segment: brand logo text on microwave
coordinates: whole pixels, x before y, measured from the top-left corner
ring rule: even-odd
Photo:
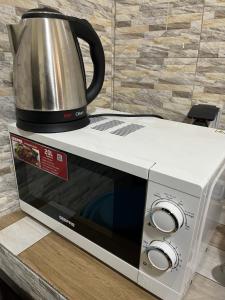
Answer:
[[[75,224],[62,216],[59,216],[59,218],[62,222],[66,223],[72,227],[74,228],[75,226]]]

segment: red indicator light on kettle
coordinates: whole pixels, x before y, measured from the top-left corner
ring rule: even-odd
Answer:
[[[65,112],[64,114],[64,118],[67,119],[72,118],[72,113],[70,112]]]

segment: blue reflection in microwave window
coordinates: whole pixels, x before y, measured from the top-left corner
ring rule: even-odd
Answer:
[[[110,230],[114,229],[113,228],[113,211],[114,211],[113,207],[114,197],[113,193],[109,193],[99,198],[97,198],[92,201],[81,211],[80,216],[85,218],[93,222]]]

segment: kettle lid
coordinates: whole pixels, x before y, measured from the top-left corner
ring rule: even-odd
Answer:
[[[66,17],[61,12],[55,9],[48,7],[41,7],[43,8],[39,8],[31,9],[26,12],[22,15],[22,19],[31,18],[39,18],[43,17],[50,18],[58,18],[63,19]]]

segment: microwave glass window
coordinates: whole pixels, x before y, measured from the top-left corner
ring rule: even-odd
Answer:
[[[68,182],[22,161],[15,159],[15,165],[20,199],[67,226],[78,233],[92,241],[136,267],[139,265],[140,248],[142,235],[143,220],[146,192],[147,181],[143,179],[98,163],[67,153],[68,171],[69,176]]]

